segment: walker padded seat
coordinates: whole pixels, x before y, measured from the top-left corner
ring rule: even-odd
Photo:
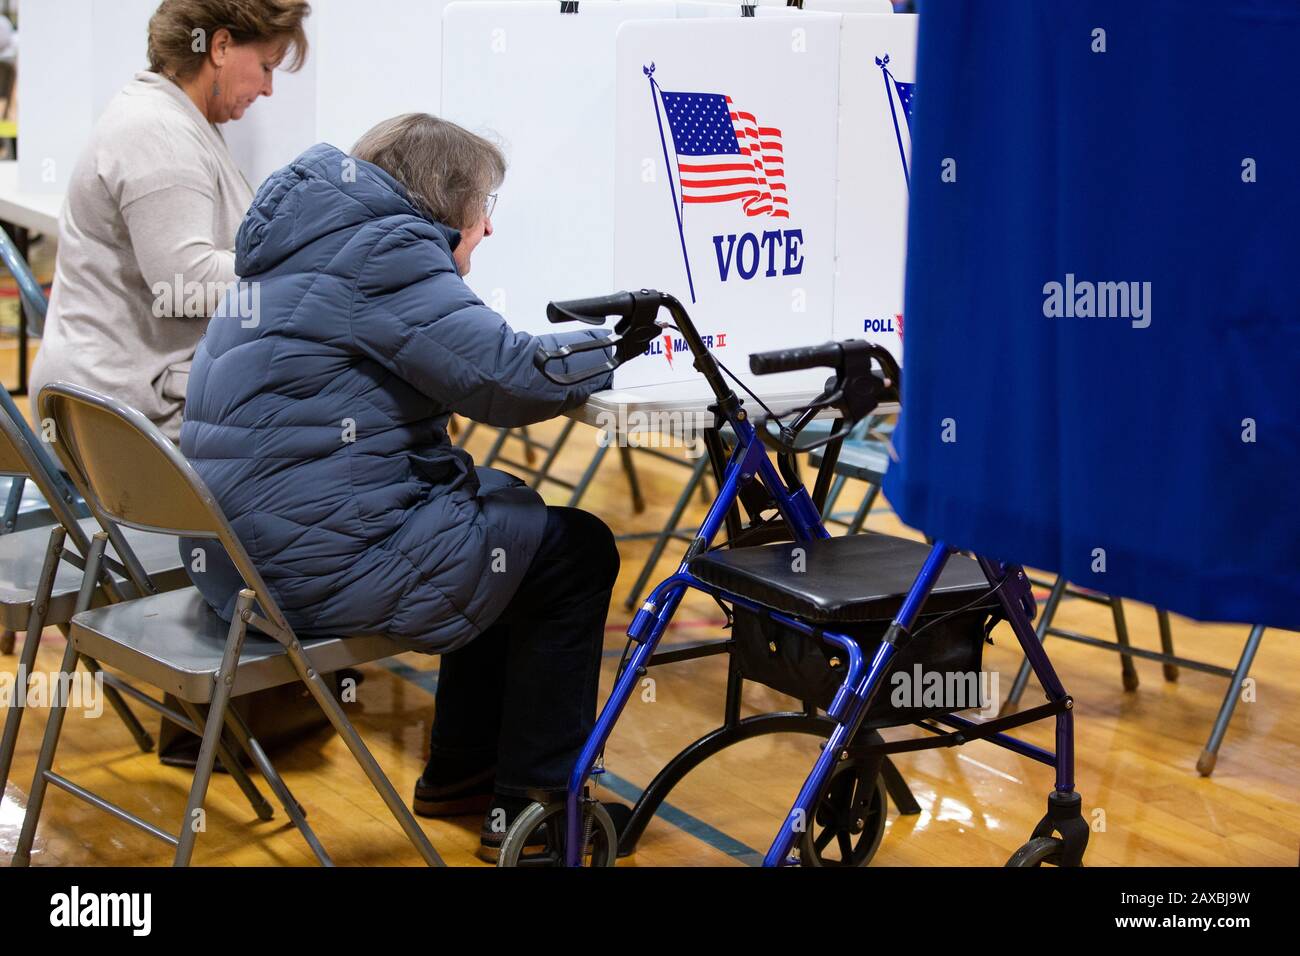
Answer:
[[[229,635],[229,624],[217,616],[197,590],[190,587],[86,611],[73,618],[69,638],[79,650],[102,664],[113,666],[192,703],[208,704]],[[300,680],[282,644],[251,629],[243,645],[231,695],[238,696]],[[406,650],[387,637],[372,635],[344,637],[308,637],[301,640],[305,654],[320,674],[389,657]]]
[[[695,558],[688,567],[702,582],[814,624],[854,623],[891,620],[899,610],[931,550],[931,545],[893,536],[868,533],[819,540],[804,544],[788,543],[710,551]],[[992,589],[976,560],[954,553],[923,607],[925,616],[959,609],[997,606],[997,597],[991,593],[982,601],[975,600]],[[792,552],[797,547],[805,549],[801,562]]]
[[[0,627],[24,633],[28,626],[32,603],[50,540],[50,527],[44,527],[0,535]],[[131,548],[160,589],[187,586],[189,582],[174,537],[123,527],[122,532]],[[83,575],[81,570],[66,561],[59,562],[45,624],[54,625],[66,623],[73,614]],[[88,539],[102,529],[94,518],[86,518],[78,522]],[[126,585],[126,579],[115,575],[116,582]],[[110,546],[107,553],[116,559],[115,553]]]

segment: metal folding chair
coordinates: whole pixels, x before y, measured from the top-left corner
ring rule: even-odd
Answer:
[[[18,371],[19,379],[16,391],[20,394],[26,394],[28,379],[28,361],[29,325],[38,336],[42,333],[47,310],[47,301],[43,289],[32,273],[25,258],[28,237],[26,229],[15,227],[16,242],[0,227],[0,260],[11,273],[18,287],[21,305],[18,332]]]
[[[572,434],[577,423],[575,419],[568,419],[563,424],[557,437],[549,444],[532,437],[527,427],[497,429],[497,435],[481,464],[486,467],[508,467],[527,476],[528,485],[538,491],[544,482],[556,485],[571,492],[567,507],[578,507],[609,449],[610,444],[598,444],[582,475],[576,483],[551,474],[553,467]],[[619,446],[620,463],[629,484],[634,513],[639,514],[646,509],[638,475],[628,447]],[[523,443],[524,462],[508,458],[504,454],[507,439]],[[470,422],[457,444],[464,448],[475,429],[476,423]],[[536,464],[538,451],[545,453],[540,465]],[[659,452],[651,452],[669,460],[674,460]]]
[[[1156,609],[1161,648],[1159,652],[1133,646],[1130,641],[1122,599],[1073,587],[1059,574],[1053,582],[1042,614],[1036,626],[1036,635],[1040,643],[1051,636],[1115,652],[1121,655],[1122,680],[1124,691],[1136,691],[1141,683],[1133,661],[1134,657],[1161,663],[1164,679],[1168,682],[1177,682],[1180,666],[1229,679],[1229,684],[1209,736],[1196,764],[1200,776],[1211,776],[1217,762],[1217,756],[1246,679],[1261,642],[1265,627],[1257,625],[1251,628],[1235,669],[1176,655],[1168,613],[1163,608]],[[1061,602],[1067,596],[1110,606],[1116,638],[1115,642],[1055,626],[1054,621]],[[1019,669],[1002,709],[1008,713],[1017,706],[1028,683],[1030,664],[1026,659]],[[1033,581],[1034,585],[1045,586],[1045,582]]]
[[[17,670],[21,682],[32,673],[43,628],[54,625],[67,635],[69,622],[76,611],[92,536],[100,529],[95,519],[85,516],[87,510],[6,394],[0,391],[0,475],[32,483],[41,494],[55,524],[51,527],[16,531],[0,537],[0,651],[12,653],[15,631],[27,632]],[[132,530],[126,536],[139,560],[162,589],[190,585],[173,538]],[[144,752],[152,749],[155,742],[126,704],[124,694],[151,705],[149,697],[112,675],[104,675],[106,697]],[[106,556],[105,572],[98,587],[88,592],[87,600],[96,604],[119,601],[135,594],[125,569],[112,553]],[[0,744],[0,793],[7,782],[24,708],[24,695],[18,694],[8,708]],[[101,669],[95,659],[83,655],[79,661],[94,673]]]
[[[20,338],[25,346],[27,327],[32,326],[38,333],[43,329],[48,303],[43,289],[34,276],[26,260],[4,230],[0,228],[0,261],[10,272],[16,283],[19,295],[20,319]],[[0,533],[50,524],[54,519],[42,502],[28,494],[24,475],[10,478]],[[0,398],[4,412],[26,425],[6,388]],[[25,391],[26,354],[20,355],[21,376],[20,390]],[[5,654],[12,650],[12,641],[8,640],[9,647]]]
[[[60,383],[45,387],[38,396],[42,416],[53,421],[57,432],[56,452],[103,529],[93,540],[80,601],[85,607],[89,587],[103,567],[105,546],[111,541],[142,598],[75,614],[59,677],[69,672],[81,652],[177,696],[186,712],[171,718],[201,736],[202,741],[180,833],[172,834],[54,772],[52,766],[67,707],[66,700],[55,701],[45,732],[13,865],[27,866],[49,783],[175,847],[175,865],[189,865],[197,837],[195,821],[199,819],[217,755],[229,770],[236,764],[223,741],[223,726],[252,760],[321,864],[332,864],[307,822],[303,811],[236,710],[228,706],[232,697],[300,681],[312,694],[416,849],[429,865],[443,863],[321,678],[322,674],[392,656],[404,649],[385,635],[299,638],[293,631],[207,487],[177,449],[142,413],[88,389]],[[217,541],[245,582],[230,624],[218,618],[195,588],[160,593],[122,534],[124,528]]]
[[[863,421],[844,442],[834,463],[834,479],[822,511],[823,522],[845,525],[849,534],[859,533],[879,496],[882,482],[891,460],[886,443],[870,435],[888,435],[892,430],[892,424],[883,424],[884,416],[871,416]],[[861,480],[867,485],[860,503],[852,513],[836,513],[834,508],[849,479]],[[825,449],[817,449],[809,453],[809,465],[820,468],[825,455]],[[823,430],[825,426],[820,422],[815,422],[804,432],[811,433]]]

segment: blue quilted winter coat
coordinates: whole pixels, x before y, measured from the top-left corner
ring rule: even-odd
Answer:
[[[554,417],[610,383],[607,375],[567,389],[548,381],[533,366],[536,351],[599,334],[588,331],[538,337],[515,332],[469,290],[452,261],[460,233],[423,215],[388,173],[321,143],[264,182],[237,236],[237,272],[250,286],[237,313],[233,295],[212,320],[193,361],[180,448],[212,490],[293,628],[303,633],[387,633],[420,650],[443,653],[465,644],[493,622],[515,591],[544,534],[545,505],[537,494],[509,475],[475,466],[469,454],[451,445],[445,428],[451,412],[493,426],[521,426]],[[228,559],[210,544],[183,543],[194,583],[218,613],[229,619],[240,584]],[[567,361],[570,370],[600,363],[600,351]],[[206,569],[196,572],[188,558],[195,546],[205,547]]]

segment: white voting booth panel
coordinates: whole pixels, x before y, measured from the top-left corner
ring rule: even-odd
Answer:
[[[226,125],[223,130],[232,153],[255,189],[271,173],[317,142],[328,142],[347,152],[361,135],[379,121],[406,112],[439,112],[442,12],[447,0],[312,0],[312,14],[305,22],[311,49],[308,60],[299,73],[276,72],[274,96],[257,101],[240,121]]]
[[[702,335],[711,336],[716,356],[746,380],[750,352],[818,343],[831,338],[834,273],[836,147],[840,41],[838,17],[805,15],[797,17],[703,19],[628,23],[619,31],[617,68],[615,287],[652,287],[673,293],[688,307]],[[682,381],[698,375],[680,349],[679,335],[668,333],[653,344],[650,356],[627,364],[615,376],[619,388]],[[781,377],[782,387],[826,378],[824,370]],[[763,169],[751,169],[758,156]]]
[[[298,74],[276,71],[273,97],[258,99],[239,121],[224,124],[222,130],[235,158],[254,188],[269,174],[318,141],[329,141],[347,150],[364,131],[380,120],[406,111],[439,111],[442,0],[315,0],[305,26],[311,48],[307,62]],[[106,104],[136,72],[147,69],[147,25],[160,0],[29,0],[22,5],[22,114],[20,126],[19,183],[25,192],[65,193],[72,170]]]
[[[707,18],[742,18],[742,5],[731,0],[678,0],[678,17],[682,19]],[[773,3],[764,5],[756,5],[754,17],[788,16],[803,13],[797,8],[793,8],[780,4]]]
[[[74,166],[90,136],[94,122],[108,102],[135,73],[147,68],[147,22],[157,7],[157,0],[27,0],[21,8],[21,120],[19,130],[19,187],[26,193],[65,194]]]
[[[615,37],[621,23],[634,19],[675,17],[675,4],[656,0],[582,0],[577,14],[562,14],[555,0],[475,0],[448,4],[443,21],[443,116],[502,145],[509,167],[493,218],[494,232],[476,251],[467,281],[479,296],[517,328],[535,333],[556,330],[545,319],[545,305],[551,300],[604,294],[613,291],[615,71]]]
[[[893,15],[893,7],[890,0],[804,0],[803,9],[808,11],[854,14],[870,14]]]
[[[901,361],[905,318],[902,313],[911,144],[909,119],[905,111],[915,79],[916,16],[915,15],[845,15],[842,19],[840,74],[839,182],[834,334],[836,338],[864,338],[887,347]]]
[[[891,14],[893,9],[890,0],[805,0],[802,8],[788,6],[785,0],[759,0],[754,11],[756,17],[780,15],[797,15],[808,12]],[[741,17],[743,5],[736,0],[678,0],[678,18],[717,17]]]

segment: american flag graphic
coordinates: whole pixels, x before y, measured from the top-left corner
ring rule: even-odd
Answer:
[[[660,91],[676,152],[682,204],[739,202],[747,215],[789,218],[781,129],[761,126],[753,114],[738,109],[729,96],[722,94]]]

